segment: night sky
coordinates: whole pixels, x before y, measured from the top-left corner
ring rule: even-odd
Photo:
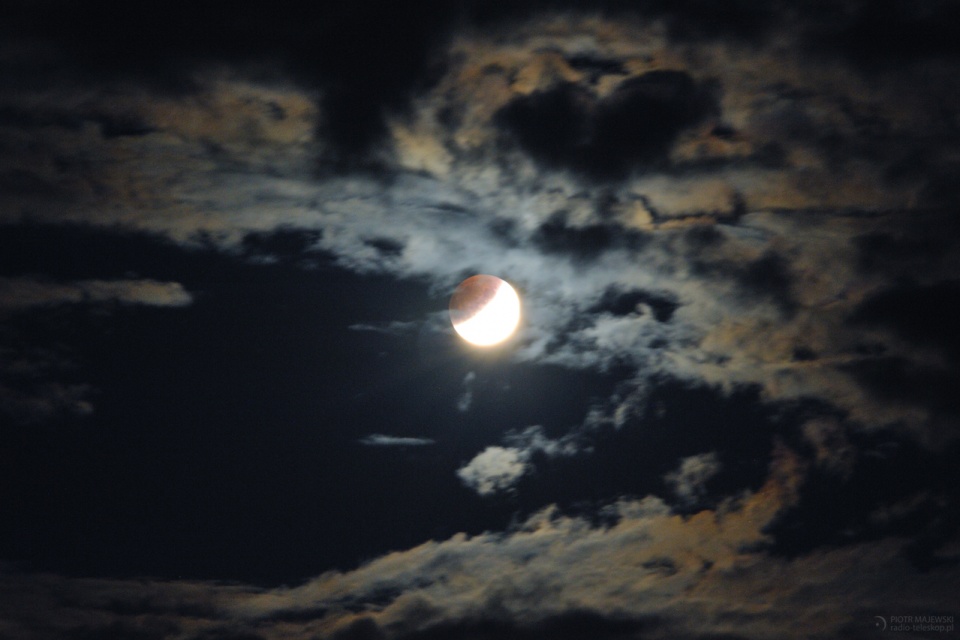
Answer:
[[[960,603],[960,9],[953,1],[729,2],[200,2],[6,1],[0,23],[0,640],[572,640],[953,637]],[[504,277],[520,293],[524,314],[517,334],[502,345],[478,349],[451,328],[446,305],[457,283],[478,272]]]

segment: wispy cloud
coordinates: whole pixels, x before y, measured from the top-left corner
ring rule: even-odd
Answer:
[[[359,440],[360,444],[367,446],[392,447],[399,446],[423,446],[436,444],[434,440],[429,438],[413,437],[404,437],[379,434],[370,434]]]
[[[387,323],[381,324],[358,323],[349,326],[348,329],[355,331],[362,331],[392,335],[400,335],[415,330],[420,323],[412,322],[392,321]]]
[[[476,376],[475,372],[471,371],[464,376],[463,383],[464,390],[457,402],[457,409],[462,413],[466,413],[472,405],[474,392],[473,387]]]
[[[115,302],[153,306],[183,307],[192,303],[194,297],[178,282],[159,282],[151,280],[87,280],[72,282],[56,282],[25,277],[16,278],[0,277],[0,311],[19,311],[35,307],[47,307],[61,304]]]

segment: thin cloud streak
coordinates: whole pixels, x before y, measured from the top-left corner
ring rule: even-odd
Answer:
[[[359,443],[366,446],[387,447],[420,446],[435,445],[435,440],[429,438],[413,437],[405,437],[380,434],[371,434],[359,440]]]
[[[115,302],[166,307],[183,307],[193,303],[193,296],[179,283],[148,280],[90,280],[62,283],[22,277],[18,278],[0,277],[0,312],[21,311],[36,307],[48,307],[63,304]]]

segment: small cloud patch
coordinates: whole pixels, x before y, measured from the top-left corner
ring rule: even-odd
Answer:
[[[711,452],[683,458],[678,468],[664,476],[664,480],[681,502],[687,505],[695,504],[704,496],[706,489],[706,483],[720,471],[722,466],[716,453]]]
[[[490,446],[471,460],[468,464],[457,471],[458,477],[469,487],[482,496],[487,496],[510,488],[527,472],[529,452],[518,449],[495,446]]]

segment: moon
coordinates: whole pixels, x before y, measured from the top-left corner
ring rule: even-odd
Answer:
[[[459,284],[452,295],[449,306],[450,319],[455,330],[463,339],[477,346],[491,346],[502,342],[515,332],[520,320],[520,299],[513,287],[505,281],[495,276],[482,274],[472,276]]]

